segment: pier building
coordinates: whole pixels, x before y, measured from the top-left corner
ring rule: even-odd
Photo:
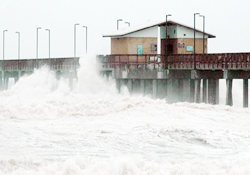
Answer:
[[[103,37],[111,37],[111,54],[136,54],[140,55],[145,54],[165,54],[166,42],[167,46],[168,54],[193,54],[194,50],[194,28],[188,26],[174,21],[167,21],[167,32],[166,29],[166,21],[149,21],[142,24],[134,26],[128,27],[118,30],[103,35]],[[207,53],[207,43],[208,38],[215,38],[215,36],[196,29],[196,41],[195,39],[196,45],[195,52],[198,54],[203,52],[203,43],[204,45],[204,53]],[[166,40],[166,34],[167,36],[167,43]]]

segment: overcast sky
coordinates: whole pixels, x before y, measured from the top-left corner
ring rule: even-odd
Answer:
[[[88,53],[95,54],[110,54],[110,39],[101,37],[104,34],[116,30],[117,19],[124,19],[120,23],[120,27],[126,27],[125,22],[130,22],[131,26],[146,22],[148,20],[164,20],[166,14],[173,14],[169,19],[191,26],[193,26],[193,14],[198,12],[206,16],[206,32],[216,35],[216,39],[210,39],[208,45],[208,53],[235,52],[250,52],[250,0],[152,0],[0,0],[0,60],[3,56],[3,30],[8,30],[5,34],[5,59],[13,59],[17,58],[18,38],[16,31],[21,32],[21,58],[36,58],[36,35],[37,27],[41,27],[38,33],[39,39],[39,47],[38,52],[39,58],[44,58],[48,57],[48,32],[44,29],[50,29],[51,33],[51,57],[69,57],[74,56],[74,23],[80,23],[77,27],[77,56],[81,56],[85,54],[85,32],[84,25],[88,27]],[[196,27],[202,30],[202,18],[197,18]]]

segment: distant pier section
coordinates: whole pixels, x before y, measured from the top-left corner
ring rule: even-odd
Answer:
[[[51,70],[55,71],[56,75],[58,79],[63,76],[64,77],[69,79],[69,84],[71,88],[73,85],[73,81],[76,77],[76,71],[79,66],[79,57],[70,57],[66,58],[59,58],[39,59],[35,59],[5,60],[0,60],[0,86],[1,90],[8,89],[9,79],[13,77],[16,83],[20,77],[24,75],[28,75],[33,73],[35,69],[37,69],[43,67],[47,67]]]

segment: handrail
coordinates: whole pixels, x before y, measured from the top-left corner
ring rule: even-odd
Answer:
[[[104,55],[106,56],[99,55],[98,58],[101,63],[103,67],[110,67],[112,68],[117,67],[121,68],[130,66],[137,67],[143,64],[146,69],[149,65],[153,65],[150,67],[157,68],[165,68],[165,58],[167,58],[167,69],[195,69],[193,68],[200,69],[214,70],[231,69],[250,69],[250,53],[220,53],[216,54],[196,54],[195,59],[193,54],[170,54],[165,57],[165,55],[153,54],[146,54],[142,55],[132,54],[122,54]],[[102,59],[105,58],[105,60]]]
[[[33,70],[37,68],[39,68],[43,66],[47,66],[51,69],[56,70],[68,70],[75,69],[79,67],[79,57],[75,58],[74,57],[70,57],[68,58],[58,58],[40,59],[29,59],[11,60],[0,60],[0,66],[1,70],[6,71],[22,71],[22,70],[26,71]]]

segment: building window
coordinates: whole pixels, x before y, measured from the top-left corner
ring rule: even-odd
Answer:
[[[139,44],[141,45],[137,45],[137,54],[139,55],[143,55],[143,45]]]
[[[151,43],[151,53],[157,53],[157,43]]]
[[[189,52],[193,52],[194,51],[194,47],[190,45],[187,45],[186,47],[186,51]]]
[[[185,43],[179,43],[177,44],[178,48],[185,48]]]
[[[183,35],[186,36],[186,34]]]

